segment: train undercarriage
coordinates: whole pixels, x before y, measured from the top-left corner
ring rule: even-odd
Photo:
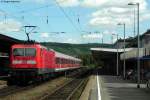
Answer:
[[[14,69],[16,70],[11,70],[9,79],[7,81],[7,85],[25,85],[35,82],[36,83],[37,81],[37,83],[48,80],[49,78],[53,76],[53,72],[47,73],[39,73],[38,69]]]
[[[58,72],[57,72],[53,69],[48,71],[44,73],[43,74],[40,70],[39,72],[39,69],[12,69],[10,72],[9,76],[10,76],[7,81],[7,85],[27,85],[33,83],[40,83],[48,80],[52,78],[56,77],[60,75],[66,75],[74,71],[81,70],[79,69],[66,70]]]

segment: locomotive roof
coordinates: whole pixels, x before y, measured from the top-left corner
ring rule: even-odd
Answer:
[[[56,57],[68,59],[72,60],[81,61],[80,59],[74,57],[61,53],[49,48],[50,51],[54,51],[56,55]],[[44,46],[39,44],[16,44],[18,45],[13,45],[19,47],[23,45],[28,45],[33,46],[34,45],[39,47],[40,48],[44,48],[48,50],[47,47]]]
[[[44,46],[39,44],[16,44],[12,46],[18,47],[27,46],[25,47],[31,46],[29,47],[36,46],[40,48],[43,48],[48,49]]]
[[[72,60],[81,61],[80,59],[67,55],[62,53],[58,52],[55,51],[56,57],[58,57],[68,59]]]

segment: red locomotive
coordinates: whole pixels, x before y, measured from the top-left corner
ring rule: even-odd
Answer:
[[[51,76],[49,75],[58,74],[58,72],[66,71],[67,70],[80,68],[80,66],[81,60],[64,54],[57,52],[53,50],[49,50],[45,47],[39,44],[18,44],[12,46],[11,55],[10,59],[11,63],[11,67],[10,78],[8,81],[8,85],[12,84],[21,83],[25,83],[25,84],[32,80],[36,80],[34,81],[40,80],[47,79]]]

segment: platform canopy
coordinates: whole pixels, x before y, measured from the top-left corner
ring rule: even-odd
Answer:
[[[108,48],[91,48],[91,49],[93,56],[97,58],[98,57],[100,59],[110,59],[115,56],[118,51],[119,54],[124,52],[124,49],[120,49]],[[126,47],[125,52],[132,50],[134,48],[127,48]]]
[[[103,74],[115,75],[116,73],[116,63],[117,59],[116,61],[117,56],[117,52],[118,52],[120,57],[120,54],[124,52],[124,49],[120,49],[108,48],[91,48],[91,51],[95,61],[96,61],[100,66],[102,62],[104,64],[102,66],[103,70]],[[132,50],[132,48],[127,48],[126,47],[125,52]]]
[[[22,43],[24,42],[22,41],[11,37],[1,34],[0,35],[0,52],[9,53],[10,52],[10,48],[13,44]]]
[[[118,52],[123,52],[125,50],[123,49],[119,49],[107,48],[91,48],[92,51],[96,51],[105,52],[115,52],[113,53]],[[134,48],[126,48],[125,51],[129,51],[133,49]]]

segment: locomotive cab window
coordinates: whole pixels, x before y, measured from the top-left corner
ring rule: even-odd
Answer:
[[[14,49],[13,50],[13,55],[16,56],[36,56],[36,49],[34,48],[16,48]]]
[[[13,49],[13,55],[16,56],[24,56],[24,49],[22,48],[15,48],[17,49]]]
[[[25,51],[25,56],[36,56],[36,49],[34,48],[26,48]]]

